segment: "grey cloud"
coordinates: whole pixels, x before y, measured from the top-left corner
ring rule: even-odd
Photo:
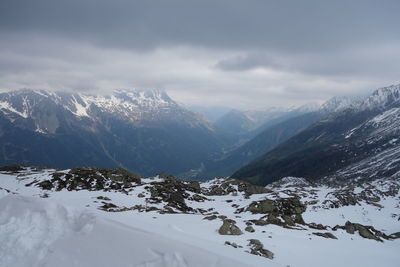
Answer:
[[[319,0],[285,1],[205,0],[201,1],[179,0],[158,1],[150,0],[70,0],[66,1],[44,0],[1,0],[0,8],[0,89],[4,90],[25,87],[61,90],[92,91],[104,92],[116,88],[156,88],[165,89],[181,102],[205,105],[225,105],[247,108],[274,105],[289,105],[323,100],[335,95],[355,93],[398,82],[400,63],[399,1],[383,0],[323,1]]]
[[[305,0],[301,1],[269,1],[257,0],[251,1],[227,0],[213,1],[209,0],[197,1],[178,0],[162,1],[149,0],[145,1],[72,0],[66,1],[42,0],[31,1],[13,0],[2,0],[0,4],[0,28],[5,31],[38,32],[77,38],[101,45],[131,49],[146,49],[160,46],[180,44],[222,48],[247,49],[259,48],[288,51],[333,50],[353,44],[385,42],[399,39],[398,28],[399,22],[398,13],[400,2],[393,0],[376,1],[370,0],[336,1]]]
[[[328,76],[340,78],[372,76],[376,76],[382,78],[391,79],[399,77],[400,61],[400,42],[387,46],[359,47],[347,50],[323,53],[284,54],[276,53],[272,55],[267,53],[260,52],[250,53],[244,55],[223,59],[216,63],[215,67],[224,71],[246,71],[258,68],[263,68],[289,72],[297,72],[311,75]]]

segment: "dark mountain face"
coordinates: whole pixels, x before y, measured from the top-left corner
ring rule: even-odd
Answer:
[[[400,116],[399,107],[400,107],[399,86],[392,86],[377,90],[374,94],[364,100],[354,103],[350,107],[335,113],[309,127],[235,173],[232,177],[244,179],[260,185],[265,185],[286,176],[294,176],[317,180],[322,178],[329,179],[342,179],[356,175],[360,179],[376,178],[380,176],[390,176],[396,174],[400,169],[399,164],[394,164],[399,156],[396,152],[400,152],[398,138],[400,131],[398,120]],[[385,156],[385,161],[378,164],[377,155]]]
[[[210,124],[194,113],[179,106],[163,92],[155,91],[116,91],[111,96],[98,96],[44,91],[22,90],[14,92],[0,94],[0,165],[19,164],[47,166],[66,168],[76,166],[123,167],[144,175],[156,174],[163,171],[176,174],[198,167],[205,159],[221,150],[221,141]]]
[[[271,150],[317,121],[335,111],[340,110],[349,105],[354,99],[342,97],[334,97],[319,107],[307,105],[281,114],[267,121],[255,131],[257,135],[236,149],[228,153],[223,158],[211,162],[207,162],[203,171],[200,175],[206,177],[225,176],[229,176],[242,167]]]
[[[255,137],[241,146],[227,154],[221,159],[207,162],[204,171],[199,175],[206,177],[229,176],[239,169],[278,145],[299,132],[308,126],[321,118],[321,113],[315,112],[305,114],[301,115],[270,126]]]

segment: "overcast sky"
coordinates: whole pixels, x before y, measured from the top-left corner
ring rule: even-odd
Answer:
[[[219,105],[245,109],[261,108],[271,106],[287,106],[325,100],[335,95],[352,95],[369,93],[376,88],[400,82],[400,1],[374,0],[316,1],[296,0],[257,1],[247,0],[181,0],[138,1],[130,0],[64,0],[0,0],[0,90],[13,90],[21,88],[37,88],[98,93],[104,93],[115,88],[164,89],[176,100],[186,104],[205,105]]]

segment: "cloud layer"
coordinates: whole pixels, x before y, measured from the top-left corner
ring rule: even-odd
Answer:
[[[396,1],[232,1],[176,1],[141,1],[71,0],[67,1],[39,0],[35,1],[2,0],[0,7],[0,90],[12,90],[24,87],[82,91],[103,92],[119,87],[128,88],[159,88],[167,90],[175,99],[190,104],[231,106],[238,108],[259,108],[275,105],[296,105],[312,101],[321,101],[335,95],[367,93],[377,87],[400,82],[400,19],[397,13],[400,7],[400,2]]]

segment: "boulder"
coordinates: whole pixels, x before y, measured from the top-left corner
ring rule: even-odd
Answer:
[[[250,225],[246,227],[245,230],[245,231],[253,233],[254,232],[255,232],[254,228]]]
[[[389,238],[396,239],[400,238],[400,232],[395,232],[397,233],[393,233],[389,236],[391,237]]]
[[[266,200],[261,201],[253,202],[247,207],[246,211],[249,211],[254,214],[264,214],[271,213],[278,210],[277,209],[273,200],[266,199]]]
[[[274,253],[264,248],[263,244],[257,239],[250,239],[249,242],[248,246],[250,247],[250,253],[256,255],[264,257],[269,259],[273,259],[274,257]]]
[[[202,219],[204,220],[214,220],[218,218],[216,215],[209,215],[211,216],[207,216]]]
[[[347,221],[344,226],[341,226],[337,225],[331,229],[335,231],[338,229],[342,229],[346,231],[346,232],[350,234],[355,234],[353,233],[358,232],[361,237],[378,241],[382,242],[382,238],[387,240],[392,239],[392,237],[387,235],[384,233],[376,229],[372,226],[368,226],[357,223],[352,223],[349,221]]]
[[[243,234],[239,227],[237,226],[235,221],[230,219],[224,219],[223,221],[223,225],[220,227],[218,231],[220,235],[239,235]]]
[[[321,236],[321,237],[333,239],[337,239],[337,237],[332,234],[333,233],[327,232],[323,233],[315,232],[313,233],[311,233],[317,236]]]

